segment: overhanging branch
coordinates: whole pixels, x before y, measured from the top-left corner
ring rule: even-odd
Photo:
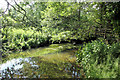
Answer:
[[[25,18],[31,22],[31,24],[33,24],[37,25],[37,24],[30,20],[26,14],[26,10],[24,9],[14,0],[15,4],[16,6],[17,4],[18,9],[14,6],[11,4],[9,4],[11,3],[7,1],[9,0],[5,0],[7,3],[7,9],[5,9],[9,11],[9,6],[10,6],[16,11],[22,14],[23,16],[22,20],[17,19],[17,21],[16,19],[12,17],[15,21],[23,22],[23,23],[27,22],[25,20]],[[25,12],[23,14],[22,10],[23,11]],[[21,9],[22,11],[18,10]]]

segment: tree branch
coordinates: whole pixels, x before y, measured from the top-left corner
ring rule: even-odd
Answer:
[[[5,0],[7,3],[9,5],[7,9],[9,9],[9,6],[10,6],[16,11],[22,14],[23,16],[22,20],[16,20],[16,19],[12,17],[15,21],[19,21],[25,23],[25,16],[26,18],[26,19],[30,21],[32,25],[33,24],[38,25],[32,21],[28,18],[26,14],[26,10],[25,10],[14,0],[15,3],[19,9],[16,8],[7,1],[9,0]],[[23,12],[24,10],[24,13],[19,10],[20,8]]]

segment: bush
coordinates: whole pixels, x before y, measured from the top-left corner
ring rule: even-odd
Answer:
[[[94,40],[96,41],[92,41],[92,43],[88,43],[83,45],[83,47],[80,47],[78,51],[77,52],[76,57],[77,55],[77,60],[83,67],[85,71],[87,77],[94,77],[98,78],[99,77],[103,77],[104,79],[105,75],[106,73],[107,75],[106,77],[112,78],[110,77],[116,77],[116,72],[114,71],[118,69],[118,67],[119,66],[115,66],[119,64],[117,64],[120,53],[120,43],[115,43],[111,45],[106,44],[102,41],[98,41]],[[104,72],[102,73],[104,74],[99,74],[101,73]],[[117,67],[117,68],[113,68],[116,67]],[[101,70],[102,72],[100,72]]]
[[[77,53],[79,54],[77,54],[78,60],[79,61],[83,61],[87,63],[89,60],[92,60],[90,59],[94,57],[93,61],[94,59],[93,63],[96,59],[95,57],[99,57],[99,61],[100,61],[104,58],[108,51],[109,45],[107,45],[103,42],[97,41],[92,41],[92,43],[88,43],[83,45],[83,48],[80,47]]]
[[[39,32],[41,31],[36,31],[36,29],[34,28],[26,28],[22,29],[10,28],[5,28],[3,29],[3,28],[1,29],[2,35],[2,42],[3,46],[2,47],[4,48],[2,48],[5,52],[8,51],[13,51],[22,50],[29,49],[34,47],[38,47],[42,45],[46,44],[49,38],[46,34]]]

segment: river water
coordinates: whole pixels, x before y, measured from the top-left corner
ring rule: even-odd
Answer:
[[[66,50],[59,52],[46,54],[39,56],[33,57],[19,58],[15,58],[8,61],[6,63],[0,64],[0,67],[1,73],[0,77],[5,78],[79,78],[80,76],[80,72],[79,68],[80,69],[79,65],[76,64],[76,62],[75,51],[77,50],[71,49],[67,50]],[[32,49],[32,51],[30,49],[30,53],[31,52],[36,51],[35,49]],[[38,51],[38,49],[36,50]],[[40,48],[39,50],[41,50]]]

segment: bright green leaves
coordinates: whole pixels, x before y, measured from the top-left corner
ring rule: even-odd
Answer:
[[[71,18],[71,20],[75,17],[70,17],[71,16],[75,13],[73,12],[77,10],[76,9],[77,5],[71,5],[76,3],[72,3],[58,2],[48,2],[47,4],[47,8],[43,11],[42,12],[43,14],[42,19],[43,17],[42,24],[43,26],[52,27],[58,27],[59,24],[61,28],[62,27],[66,27],[68,23],[66,23],[67,17],[69,17]]]
[[[61,32],[57,34],[52,36],[51,40],[53,41],[51,42],[59,42],[60,43],[62,41],[69,41],[69,40],[71,37],[71,32],[69,31],[63,31],[65,32]]]
[[[38,47],[42,45],[46,44],[46,43],[48,40],[48,36],[44,34],[40,33],[42,32],[36,31],[36,29],[34,28],[30,29],[32,28],[29,28],[25,29],[27,28],[21,29],[11,28],[5,29],[7,28],[3,29],[2,27],[1,33],[2,31],[3,36],[2,34],[3,38],[2,36],[3,48],[3,49],[6,53],[6,47],[8,51],[13,51],[11,50],[16,51],[22,50],[29,49],[32,47]]]
[[[10,14],[6,14],[11,18],[12,18],[16,21],[20,23],[16,26],[20,27],[18,26],[21,24],[23,27],[25,24],[26,27],[31,26],[37,27],[41,27],[40,21],[41,23],[41,15],[42,17],[41,12],[42,10],[43,12],[46,7],[45,5],[46,3],[37,2],[33,1],[32,3],[28,1],[24,2],[22,2],[17,5],[21,6],[19,7],[16,5],[14,5],[15,9],[13,8],[12,7],[8,13]],[[14,25],[16,23],[12,23],[14,27]],[[3,23],[6,24],[10,24],[8,23]]]
[[[105,44],[103,41],[92,41],[92,43],[88,43],[83,45],[81,49],[81,45],[78,51],[76,53],[77,59],[83,67],[84,70],[86,74],[86,77],[88,78],[92,77],[90,78],[115,78],[119,76],[119,74],[120,73],[116,72],[118,68],[118,62],[120,54],[119,55],[120,51],[120,43],[117,43],[110,45]],[[105,75],[106,74],[108,75]]]

